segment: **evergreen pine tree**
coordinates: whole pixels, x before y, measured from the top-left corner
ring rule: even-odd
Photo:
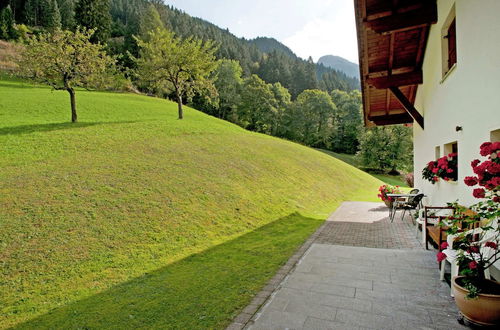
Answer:
[[[59,11],[58,4],[56,0],[42,0],[41,3],[42,23],[43,26],[50,30],[54,30],[60,28],[61,28],[61,16]]]
[[[34,26],[38,26],[39,24],[39,1],[41,0],[26,0],[24,8],[24,22],[29,25]]]
[[[74,9],[75,5],[73,0],[57,0],[61,19],[61,25],[63,29],[73,29],[75,25],[75,14]]]
[[[13,13],[10,6],[8,4],[5,8],[0,11],[0,39],[5,39],[7,40],[12,39],[16,39],[17,37],[16,31],[14,28],[14,18]]]
[[[105,43],[109,37],[111,28],[111,24],[110,5],[109,0],[78,0],[75,7],[75,17],[76,25],[90,29],[94,29],[96,30],[91,40],[92,42],[97,43],[95,42]]]

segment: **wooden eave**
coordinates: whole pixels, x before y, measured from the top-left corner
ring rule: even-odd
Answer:
[[[437,7],[436,0],[354,0],[358,42],[361,84],[363,103],[365,126],[401,124],[409,124],[415,121],[423,128],[424,122],[422,114],[414,107],[414,103],[418,85],[423,83],[422,66],[430,26],[437,22]]]

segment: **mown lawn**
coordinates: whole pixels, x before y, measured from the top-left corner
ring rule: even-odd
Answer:
[[[131,327],[193,329],[224,328],[296,249],[343,200],[375,200],[380,181],[353,167],[315,150],[268,136],[253,133],[188,108],[183,122],[176,119],[176,105],[168,101],[129,94],[77,91],[80,124],[71,124],[67,93],[4,79],[0,83],[0,328],[127,328]]]

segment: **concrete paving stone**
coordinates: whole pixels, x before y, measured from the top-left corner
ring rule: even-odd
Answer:
[[[435,291],[439,289],[442,284],[438,281],[432,281],[426,282],[425,286],[418,283],[405,282],[387,283],[388,282],[373,281],[373,291],[381,291],[390,293],[394,293],[404,295],[418,295],[430,290]]]
[[[428,312],[433,323],[438,324],[459,325],[457,321],[458,314],[458,310],[440,310],[428,309]]]
[[[284,311],[287,306],[289,302],[289,299],[279,298],[281,297],[273,297],[265,306],[264,308],[266,309],[280,311]]]
[[[304,304],[316,304],[349,309],[360,311],[370,312],[372,307],[371,302],[358,299],[339,296],[330,295],[321,293],[301,291],[287,288],[282,288],[276,295],[280,297],[286,299],[300,298]]]
[[[346,265],[348,266],[336,267],[313,266],[310,272],[311,274],[341,276],[348,276],[355,279],[362,280],[375,280],[384,281],[390,283],[392,278],[388,274],[376,273],[370,273],[370,268],[361,266],[357,267],[353,267],[350,265]]]
[[[309,291],[314,284],[313,282],[305,281],[291,277],[289,277],[281,284],[282,286],[283,287],[301,290]]]
[[[336,295],[346,297],[350,297],[354,298],[355,292],[355,288],[346,286],[333,285],[329,284],[313,284],[310,289],[310,291],[328,294],[331,295]]]
[[[373,285],[371,280],[366,280],[356,279],[354,275],[352,276],[342,275],[331,273],[333,274],[323,275],[309,273],[305,273],[293,272],[289,277],[289,279],[293,279],[294,281],[315,283],[336,285],[352,287],[357,288],[368,289],[372,289]]]
[[[291,299],[287,305],[284,311],[291,313],[298,313],[317,318],[328,320],[334,320],[336,315],[337,309],[334,307],[327,306],[315,304],[310,304],[304,305],[300,299]]]
[[[358,326],[371,327],[377,329],[395,329],[396,325],[392,318],[388,316],[360,312],[351,310],[343,309],[338,308],[336,316],[336,321],[351,324]]]
[[[271,310],[265,312],[256,319],[254,325],[250,328],[253,329],[255,325],[255,327],[260,327],[266,329],[281,329],[290,328],[299,329],[303,328],[307,316],[302,314],[295,313],[282,312]]]
[[[313,265],[309,263],[301,263],[296,265],[295,270],[297,272],[310,272]]]
[[[359,330],[359,327],[354,325],[349,325],[344,323],[321,319],[320,318],[308,317],[305,322],[303,329],[312,330]]]
[[[323,275],[323,283],[339,285],[344,286],[353,287],[357,289],[367,289],[372,290],[373,286],[373,281],[371,280],[357,279],[356,276],[349,277],[347,276],[342,276],[338,275],[330,276],[325,275],[324,277]]]
[[[433,323],[428,311],[423,308],[410,308],[405,304],[400,305],[388,303],[377,303],[373,303],[372,313],[375,314],[384,315],[392,317],[394,321],[398,324],[405,324],[408,322],[418,322],[426,324],[431,324]]]
[[[405,296],[399,294],[380,291],[376,291],[364,289],[358,289],[357,287],[355,294],[355,298],[359,299],[364,300],[380,303],[385,301],[389,303],[403,304],[406,305],[406,300],[407,300]]]

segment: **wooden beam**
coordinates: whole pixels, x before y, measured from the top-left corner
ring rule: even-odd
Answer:
[[[401,91],[398,87],[389,87],[390,90],[402,105],[411,117],[419,124],[422,129],[424,129],[424,119],[421,114],[417,111],[413,105],[406,97]]]
[[[420,8],[402,13],[397,13],[372,20],[364,22],[365,26],[377,33],[391,33],[397,31],[402,31],[422,26],[433,24],[437,22],[437,8],[436,1],[430,1],[424,6]]]
[[[423,82],[423,76],[422,71],[417,71],[415,72],[405,73],[401,74],[391,75],[375,78],[369,78],[366,80],[368,84],[378,89],[386,89],[390,87],[395,87],[420,84]]]
[[[403,114],[397,114],[377,116],[371,116],[367,118],[376,125],[385,125],[406,124],[413,123],[413,118],[406,113],[401,113]]]

